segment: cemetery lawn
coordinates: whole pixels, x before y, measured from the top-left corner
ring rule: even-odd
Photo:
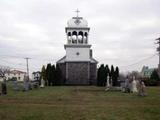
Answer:
[[[0,96],[0,120],[160,120],[160,87],[147,87],[148,97],[140,97],[135,94],[131,94],[114,91],[106,92],[104,91],[104,87],[86,86],[57,86],[55,87],[47,87],[43,89],[35,89],[28,92],[14,91],[9,87],[8,95],[4,96]]]

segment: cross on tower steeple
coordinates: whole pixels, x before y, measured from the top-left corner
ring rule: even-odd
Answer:
[[[78,13],[81,12],[77,9],[75,12],[77,13],[77,19],[78,17]]]

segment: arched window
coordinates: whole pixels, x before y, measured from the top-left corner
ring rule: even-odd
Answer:
[[[84,40],[87,45],[88,37],[88,33],[86,31],[84,35]]]
[[[73,31],[72,34],[72,36],[75,35],[77,36],[77,32],[75,31]]]
[[[79,35],[83,36],[83,32],[81,30],[78,35]]]
[[[68,36],[71,36],[71,32],[68,32]]]
[[[88,35],[88,33],[86,31],[85,34],[86,38]]]
[[[83,32],[81,30],[78,34],[78,43],[83,43]]]
[[[77,43],[77,33],[78,32],[74,31],[72,33],[72,42],[73,44]]]
[[[69,45],[71,42],[71,32],[68,32],[67,35]]]

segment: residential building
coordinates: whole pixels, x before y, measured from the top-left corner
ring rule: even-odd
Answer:
[[[156,68],[150,68],[147,66],[143,66],[142,70],[141,71],[141,76],[146,78],[150,78],[152,73]]]
[[[5,72],[5,76],[7,81],[10,80],[14,80],[12,79],[19,81],[23,81],[24,79],[24,77],[26,74],[27,73],[19,70],[12,70],[10,71],[6,73]],[[3,78],[0,78],[0,81],[3,81]]]
[[[40,79],[41,72],[39,71],[36,72],[33,72],[32,75],[32,80],[35,81],[37,80],[38,82]]]

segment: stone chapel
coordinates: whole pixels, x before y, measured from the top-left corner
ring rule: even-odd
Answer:
[[[91,45],[89,43],[89,33],[90,29],[86,20],[81,17],[78,16],[78,12],[77,11],[77,16],[69,20],[67,24],[67,27],[65,27],[65,30],[67,38],[67,42],[64,46],[66,53],[66,54],[64,57],[57,61],[57,63],[59,66],[62,72],[62,76],[64,81],[66,85],[96,85],[97,81],[97,64],[98,62],[93,58],[92,53]]]

